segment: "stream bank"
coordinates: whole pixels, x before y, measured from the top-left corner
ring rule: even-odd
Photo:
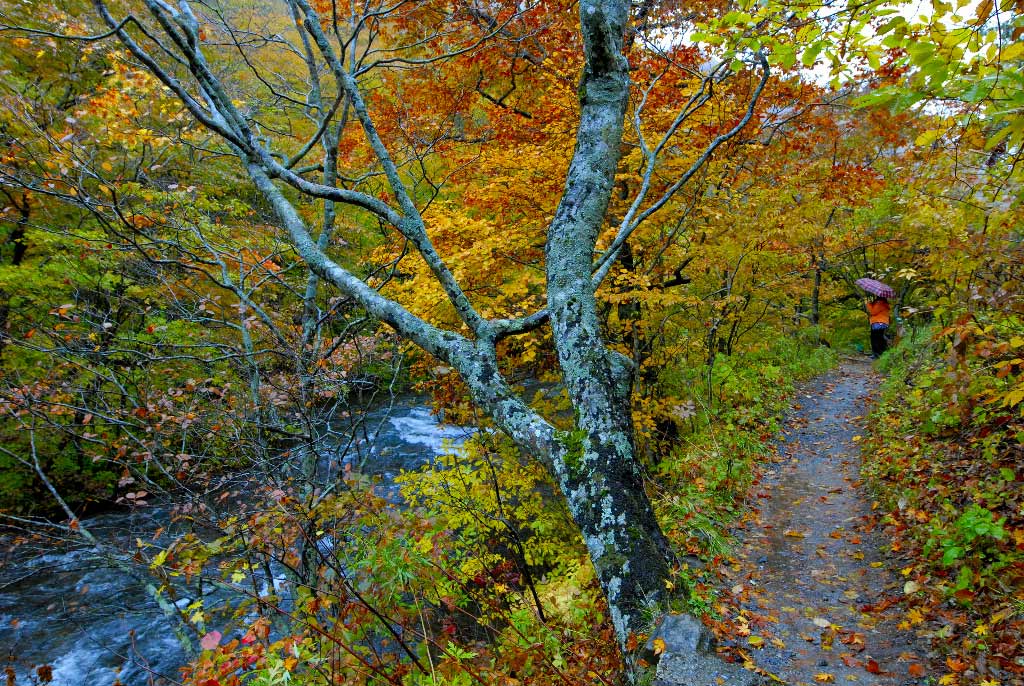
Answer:
[[[10,535],[0,537],[0,657],[11,668],[16,684],[32,684],[40,666],[48,667],[53,686],[140,686],[178,683],[177,674],[186,657],[171,628],[141,582],[150,581],[143,568],[135,578],[101,558],[79,541],[68,543]],[[416,470],[467,438],[475,430],[439,422],[422,398],[408,397],[366,413],[367,438],[357,451],[332,456],[339,469],[349,466],[375,479],[377,493],[394,503],[401,499],[394,480],[401,470]],[[134,551],[137,540],[153,542],[156,535],[166,537],[172,521],[169,505],[103,514],[83,520],[81,524],[106,544],[123,551]],[[185,599],[179,601],[179,610],[189,604]],[[357,454],[366,458],[355,464]]]

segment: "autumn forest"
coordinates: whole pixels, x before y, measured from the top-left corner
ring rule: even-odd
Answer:
[[[7,684],[243,686],[855,683],[1024,686],[1024,169],[1024,1],[931,1],[643,0],[0,0],[0,655]]]

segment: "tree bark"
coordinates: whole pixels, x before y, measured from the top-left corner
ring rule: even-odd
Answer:
[[[650,619],[643,611],[662,599],[670,567],[671,552],[653,513],[636,460],[630,405],[633,369],[627,357],[608,349],[602,337],[590,275],[596,241],[604,221],[620,153],[624,119],[629,95],[628,65],[622,51],[629,3],[589,0],[580,3],[581,29],[584,41],[586,64],[579,88],[581,118],[564,194],[549,228],[546,250],[548,305],[555,344],[566,387],[576,413],[578,430],[569,439],[559,482],[575,520],[581,530],[608,601],[610,614],[620,643],[625,648],[631,634],[644,632]]]

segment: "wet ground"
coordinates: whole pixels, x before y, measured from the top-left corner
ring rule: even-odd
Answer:
[[[925,683],[927,679],[927,646],[910,631],[898,628],[905,581],[884,554],[889,546],[872,515],[871,506],[859,479],[859,441],[870,393],[879,380],[868,362],[852,359],[800,389],[787,422],[777,464],[753,492],[750,505],[755,511],[740,533],[743,544],[732,568],[726,571],[732,586],[725,591],[739,611],[733,652],[750,667],[752,661],[760,671],[789,684],[852,683],[885,686]]]

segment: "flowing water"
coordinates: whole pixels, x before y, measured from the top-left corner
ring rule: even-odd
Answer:
[[[169,625],[145,591],[143,577],[134,578],[87,550],[62,548],[45,543],[47,550],[34,555],[24,546],[2,546],[9,549],[6,559],[0,557],[0,659],[6,660],[8,684],[12,674],[19,686],[39,680],[38,666],[47,665],[52,671],[53,686],[141,686],[151,683],[171,683],[185,657]],[[379,478],[378,490],[393,501],[399,497],[393,480],[400,470],[414,470],[465,440],[472,430],[438,422],[428,408],[412,398],[369,413],[364,422],[370,437],[349,454],[334,456],[340,464],[359,462],[359,471]],[[82,522],[99,540],[115,542],[120,549],[130,549],[137,537],[150,541],[154,533],[170,524],[168,510],[142,508],[132,513],[108,513]]]

